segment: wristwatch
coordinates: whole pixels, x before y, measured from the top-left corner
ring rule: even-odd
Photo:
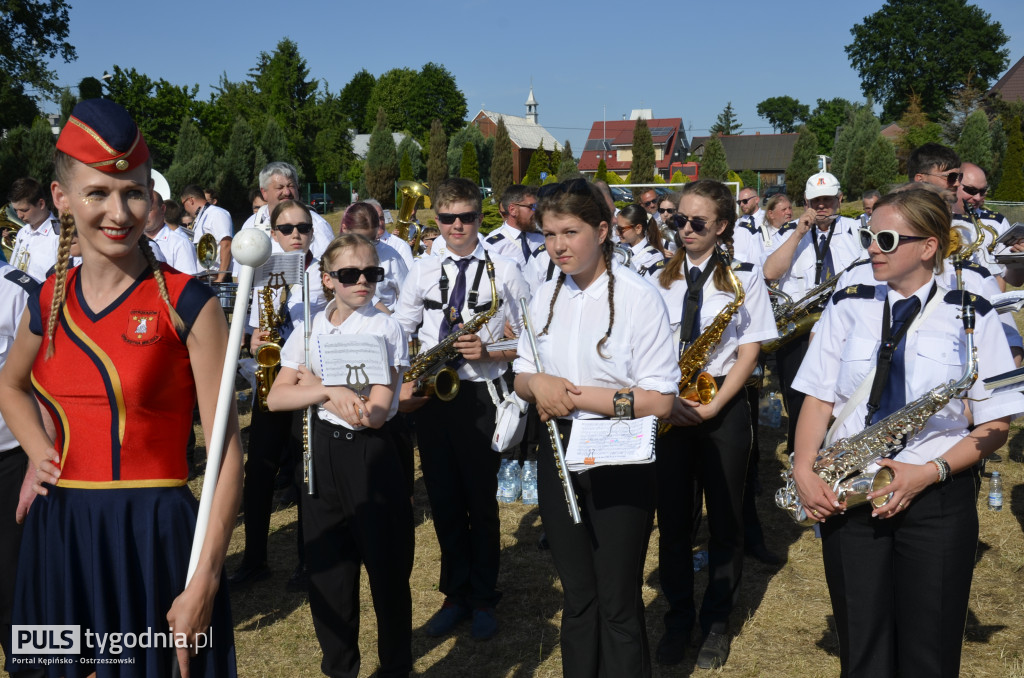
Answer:
[[[634,395],[631,389],[621,389],[613,394],[613,408],[614,414],[613,419],[634,419]]]

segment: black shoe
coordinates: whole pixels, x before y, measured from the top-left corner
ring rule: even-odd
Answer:
[[[428,636],[433,637],[438,637],[446,635],[452,631],[456,626],[470,617],[471,613],[471,609],[464,605],[446,600],[441,609],[432,616],[425,626],[425,631]]]
[[[691,636],[692,630],[688,629],[686,631],[666,630],[664,634],[659,641],[656,650],[655,658],[658,663],[664,665],[675,665],[680,663],[683,659]]]
[[[471,628],[471,635],[474,640],[487,640],[493,637],[498,631],[498,624],[494,612],[494,608],[482,607],[473,611],[473,618]]]
[[[289,592],[304,592],[308,591],[309,585],[309,579],[308,572],[304,564],[300,563],[295,569],[287,581],[286,588]]]
[[[244,562],[228,579],[229,583],[233,585],[238,585],[256,582],[268,578],[271,573],[266,563],[250,564]]]
[[[714,669],[723,667],[729,655],[730,643],[730,637],[724,633],[710,632],[705,639],[699,651],[696,664],[699,668],[706,669]]]
[[[542,550],[542,551],[550,549],[550,545],[547,538],[546,532],[541,534],[541,535],[538,541],[538,550]]]
[[[769,550],[763,542],[762,543],[750,545],[745,548],[746,554],[767,565],[774,566],[778,566],[784,564],[785,560],[784,558]]]

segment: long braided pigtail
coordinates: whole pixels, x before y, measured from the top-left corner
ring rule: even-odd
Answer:
[[[60,216],[61,231],[59,237],[57,259],[55,267],[55,281],[46,334],[48,342],[45,356],[46,360],[55,354],[55,335],[58,322],[66,297],[66,284],[70,254],[70,246],[75,233],[75,221],[70,212],[63,212]]]
[[[614,322],[614,294],[615,278],[613,272],[613,248],[610,239],[604,242],[603,247],[604,262],[606,267],[608,278],[609,323],[606,331],[604,335],[597,345],[597,352],[603,358],[608,359],[610,356],[605,355],[603,349],[609,338],[613,328]]]
[[[149,238],[144,235],[139,239],[139,246],[146,259],[156,281],[158,285],[160,295],[166,304],[174,327],[178,332],[182,332],[185,328],[185,324],[173,305],[168,292],[164,275],[159,262],[153,253],[150,243]]]
[[[546,335],[553,317],[553,312],[559,292],[562,287],[566,277],[565,272],[560,272],[552,298],[549,307],[549,314],[545,325],[538,336]]]

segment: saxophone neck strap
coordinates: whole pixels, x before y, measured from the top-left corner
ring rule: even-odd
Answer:
[[[825,447],[831,445],[836,435],[847,418],[868,398],[877,370],[877,366],[870,370],[853,394],[847,401],[829,429],[824,442]],[[934,288],[925,306],[912,322],[908,324],[907,335],[916,331],[919,327],[939,305],[940,300],[939,296],[934,294]]]
[[[694,324],[699,325],[700,296],[704,285],[715,269],[719,260],[714,253],[706,260],[704,269],[696,280],[691,280],[688,272],[684,276],[687,286],[687,292],[682,311],[680,330],[680,353],[689,345],[693,334]]]

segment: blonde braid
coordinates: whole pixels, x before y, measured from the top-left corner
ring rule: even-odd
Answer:
[[[613,273],[613,248],[610,240],[606,240],[604,244],[604,261],[606,266],[608,278],[609,323],[606,332],[601,340],[597,343],[597,352],[601,357],[606,359],[610,357],[605,355],[603,351],[604,346],[610,337],[614,322],[614,287],[615,279]]]
[[[159,263],[153,253],[148,237],[144,235],[139,239],[139,246],[146,259],[156,281],[159,289],[160,295],[167,306],[174,328],[181,333],[185,328],[185,324],[171,302],[164,275]]]
[[[55,352],[54,342],[56,329],[61,311],[66,297],[66,283],[71,242],[75,232],[75,221],[70,212],[63,212],[60,216],[61,230],[59,236],[58,251],[55,269],[55,282],[48,321],[47,332],[48,343],[45,355],[45,359],[52,357]]]

